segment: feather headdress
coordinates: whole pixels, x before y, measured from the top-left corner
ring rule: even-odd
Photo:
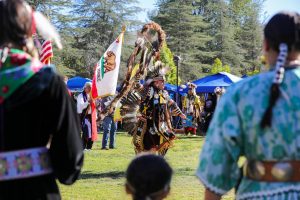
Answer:
[[[24,2],[25,6],[29,13],[32,13],[32,16],[33,20],[32,25],[33,29],[32,34],[35,34],[35,29],[36,29],[40,36],[45,40],[47,40],[54,41],[58,49],[62,49],[62,46],[59,34],[58,33],[55,28],[50,22],[43,14],[38,11],[34,11],[28,3]]]
[[[34,17],[36,25],[37,32],[44,38],[42,39],[54,41],[56,45],[59,49],[62,49],[62,46],[59,34],[58,33],[55,28],[43,14],[37,11],[34,12]]]
[[[168,72],[169,71],[169,67],[168,67],[160,61],[156,61],[154,65],[148,67],[147,74],[145,78],[145,83],[149,85],[152,82],[158,80],[165,80],[165,76]]]

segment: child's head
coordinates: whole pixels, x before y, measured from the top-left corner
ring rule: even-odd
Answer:
[[[130,163],[126,172],[126,192],[132,195],[134,200],[157,200],[164,199],[168,194],[170,190],[170,185],[172,174],[172,170],[168,163],[164,159],[163,157],[152,154],[142,154],[133,159],[131,163]]]

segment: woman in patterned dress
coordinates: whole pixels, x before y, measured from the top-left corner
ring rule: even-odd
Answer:
[[[267,72],[252,77],[231,86],[220,100],[209,128],[206,140],[200,156],[200,162],[197,171],[197,175],[206,188],[205,199],[214,200],[218,199],[237,185],[236,199],[244,200],[265,199],[300,199],[300,100],[300,17],[298,13],[282,12],[272,17],[264,29],[264,37],[263,50],[271,69]],[[242,155],[247,159],[243,167],[243,172],[239,169],[238,160]]]

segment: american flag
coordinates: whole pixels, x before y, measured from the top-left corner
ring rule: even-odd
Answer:
[[[42,45],[40,57],[40,61],[45,64],[50,64],[50,58],[54,57],[53,56],[52,45],[50,40],[45,40]]]

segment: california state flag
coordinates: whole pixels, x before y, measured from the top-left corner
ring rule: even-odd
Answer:
[[[122,32],[119,36],[109,47],[99,61],[96,66],[93,78],[92,85],[92,96],[93,98],[110,96],[115,94],[117,85],[121,55],[121,51],[123,39],[124,31],[122,31]]]

